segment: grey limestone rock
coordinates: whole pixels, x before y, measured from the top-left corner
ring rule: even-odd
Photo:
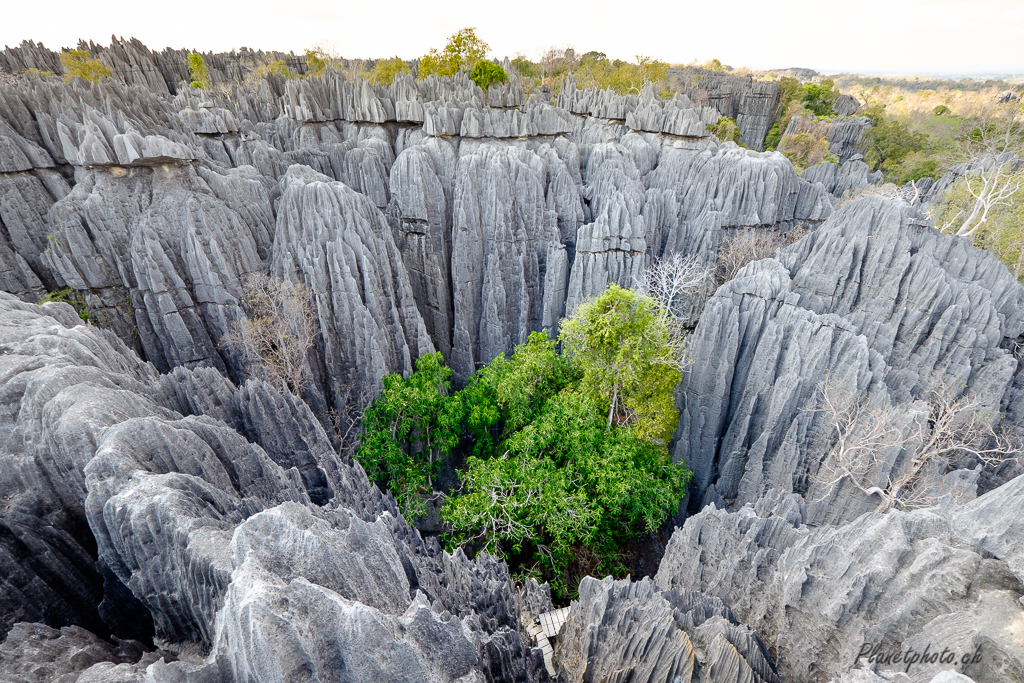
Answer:
[[[958,653],[958,668],[977,682],[1015,680],[1021,676],[1024,657],[1010,635],[1024,611],[1019,600],[1024,588],[1005,561],[965,549],[954,522],[940,509],[863,515],[850,523],[813,529],[802,524],[802,498],[780,495],[732,513],[709,506],[672,535],[655,581],[663,590],[679,586],[704,592],[730,603],[738,619],[756,629],[775,650],[781,678],[796,681],[828,680],[858,667],[858,655],[864,643],[882,643],[887,653],[944,649]],[[912,667],[909,680],[926,682],[950,665],[931,662]],[[975,654],[980,644],[986,655],[978,662],[964,666],[959,660],[964,653]],[[998,488],[977,500],[997,495]]]
[[[142,683],[145,666],[157,658],[154,653],[146,653],[142,644],[135,641],[122,641],[114,645],[77,626],[55,629],[39,623],[19,623],[8,633],[5,641],[0,646],[0,678],[11,683]]]
[[[707,137],[709,134],[704,125],[716,123],[718,119],[718,113],[714,109],[694,107],[685,95],[677,95],[669,100],[663,100],[655,93],[652,84],[647,82],[640,96],[637,108],[626,115],[626,125],[633,130],[646,131],[684,137]]]
[[[865,116],[841,119],[832,125],[827,137],[831,151],[839,157],[840,163],[845,163],[850,160],[858,157],[861,152],[861,142],[865,133],[871,128],[871,121]]]
[[[627,288],[635,285],[645,264],[647,251],[645,219],[642,213],[645,206],[646,197],[638,170],[632,161],[632,155],[621,146],[603,142],[592,149],[586,169],[587,191],[590,195],[594,222],[583,225],[578,230],[575,242],[576,255],[570,275],[566,305],[568,311],[603,292],[610,281]]]
[[[735,119],[744,145],[751,149],[761,151],[765,137],[775,118],[779,92],[778,81],[758,81],[749,76],[740,76],[723,72],[691,67],[684,67],[678,70],[670,68],[669,75],[678,91],[688,96],[695,105],[710,107],[721,115]]]
[[[772,682],[781,681],[765,644],[755,632],[737,622],[729,608],[720,600],[687,590],[659,590],[649,578],[638,582],[614,581],[609,577],[602,581],[587,577],[580,583],[579,595],[558,635],[554,658],[558,681],[568,683],[611,681],[645,681]]]
[[[624,122],[629,114],[638,108],[638,98],[631,95],[619,95],[609,88],[604,90],[594,88],[578,89],[575,79],[571,74],[564,78],[561,90],[558,96],[558,106],[574,114],[583,114],[604,119],[611,119]]]
[[[861,107],[861,103],[854,97],[850,95],[840,95],[833,104],[832,111],[842,117],[854,115]]]
[[[379,390],[384,375],[393,372],[411,373],[415,358],[435,350],[416,304],[413,288],[391,230],[383,214],[366,197],[303,166],[293,166],[281,180],[281,194],[270,271],[276,277],[305,284],[312,295],[322,340],[317,346],[326,372],[319,377],[321,389],[337,406],[345,405],[345,397],[352,388]]]
[[[540,156],[518,146],[484,143],[472,148],[465,141],[460,149],[452,208],[452,271],[454,323],[451,365],[457,381],[465,381],[480,363],[485,363],[525,341],[529,332],[540,330],[544,319],[546,270],[549,253],[557,254],[560,244],[556,212],[547,208],[544,189],[546,164]]]
[[[273,215],[265,185],[242,171],[221,175],[186,166],[81,170],[75,190],[52,209],[51,220],[55,226],[53,243],[43,257],[63,283],[86,293],[91,308],[130,340],[132,328],[148,359],[164,370],[180,365],[209,364],[224,370],[226,366],[218,346],[221,338],[242,314],[236,303],[246,276],[263,269],[270,250],[270,229]],[[237,360],[227,359],[238,371]]]
[[[824,161],[816,166],[805,169],[800,177],[811,183],[821,183],[830,194],[837,198],[842,198],[845,194],[855,192],[868,186],[874,184],[868,172],[868,165],[860,160],[851,160],[838,166],[830,161]]]
[[[844,118],[834,121],[823,121],[807,116],[794,116],[789,122],[785,130],[785,135],[792,135],[805,133],[817,138],[823,138],[827,140],[830,152],[838,157],[840,165],[852,160],[860,159],[862,155],[861,142],[866,131],[871,128],[871,121],[866,117],[852,117]]]
[[[691,487],[691,511],[714,499],[738,506],[755,501],[769,489],[805,493],[816,501],[822,494],[810,489],[810,480],[828,449],[831,431],[819,422],[817,386],[827,377],[836,378],[861,395],[908,406],[938,377],[988,398],[996,408],[1015,404],[1018,362],[1002,345],[1020,334],[1021,300],[1024,290],[991,255],[975,249],[964,241],[940,234],[925,224],[910,206],[879,197],[869,197],[847,205],[811,235],[779,252],[778,258],[752,263],[709,300],[689,346],[696,362],[681,384],[682,408],[675,458],[685,460],[695,474]],[[811,509],[811,519],[850,519],[873,508],[866,497],[840,486]],[[882,482],[899,463],[894,453],[879,458],[876,476]],[[853,271],[865,274],[855,280],[844,275]]]
[[[429,143],[411,146],[398,155],[391,171],[390,186],[392,201],[388,214],[425,326],[435,346],[446,358],[450,356],[453,312],[450,275],[451,203],[455,152],[450,144],[442,140],[434,140]]]
[[[160,376],[112,336],[82,323],[67,304],[28,305],[0,295],[0,342],[5,406],[0,453],[6,509],[0,513],[6,528],[19,530],[0,547],[10,591],[0,603],[6,630],[25,617],[108,632],[96,610],[124,621],[133,608],[152,620],[161,643],[191,654],[188,662],[117,660],[106,645],[80,669],[99,662],[74,681],[244,680],[312,665],[333,676],[340,671],[375,671],[385,680],[545,681],[541,652],[532,650],[516,630],[519,608],[505,565],[483,554],[475,561],[442,552],[434,540],[424,541],[400,516],[393,499],[370,484],[360,467],[341,464],[306,404],[254,381],[237,391],[210,367]],[[59,666],[60,656],[43,654],[42,666]],[[18,537],[33,544],[32,554],[19,553]],[[37,615],[24,610],[34,604],[47,607]],[[16,635],[9,646],[25,651]],[[104,608],[121,590],[127,596]]]

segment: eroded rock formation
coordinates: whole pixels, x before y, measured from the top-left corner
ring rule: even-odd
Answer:
[[[680,94],[665,100],[648,85],[636,97],[583,88],[567,77],[556,103],[526,95],[517,76],[484,92],[464,75],[418,81],[404,74],[385,87],[335,74],[298,80],[251,77],[262,52],[204,56],[216,89],[185,88],[187,51],[152,52],[136,41],[114,40],[110,47],[81,44],[114,72],[98,84],[26,75],[0,86],[0,372],[0,673],[21,680],[200,682],[305,680],[544,681],[550,676],[525,627],[551,605],[548,591],[530,582],[517,592],[501,560],[446,553],[403,520],[393,500],[335,452],[326,430],[354,393],[374,393],[386,373],[409,373],[417,357],[437,349],[453,369],[456,384],[536,331],[555,331],[563,315],[613,282],[629,287],[653,259],[680,253],[714,269],[722,249],[740,236],[808,231],[806,237],[680,306],[694,331],[673,452],[696,473],[655,582],[585,579],[556,643],[555,676],[560,681],[856,681],[856,649],[871,638],[917,647],[940,641],[962,651],[982,644],[993,656],[965,672],[980,682],[1022,679],[1019,641],[1023,562],[1019,467],[957,463],[939,508],[876,515],[877,501],[846,484],[824,488],[814,480],[832,446],[818,404],[820,383],[837,377],[862,396],[911,412],[936,378],[983,397],[1011,428],[1024,428],[1020,340],[1024,331],[1024,288],[991,256],[929,227],[914,207],[876,196],[833,210],[833,200],[876,181],[856,155],[867,119],[845,118],[819,131],[796,119],[788,131],[821,134],[839,158],[797,174],[785,157],[718,143],[705,126],[735,116],[745,145],[758,150],[776,113],[777,85],[716,72],[676,73]],[[256,378],[222,339],[245,315],[240,299],[253,274],[265,274],[307,286],[318,332],[302,397]],[[55,53],[29,42],[0,53],[0,69],[64,71]],[[898,449],[882,454],[867,475],[881,486],[903,463]],[[47,291],[76,303],[37,304]],[[303,59],[274,54],[302,74]]]

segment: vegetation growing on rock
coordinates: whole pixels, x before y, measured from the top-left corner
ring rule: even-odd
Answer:
[[[430,75],[445,76],[452,76],[463,70],[468,70],[485,58],[489,50],[489,45],[477,36],[475,28],[463,28],[451,36],[442,50],[431,49],[429,53],[420,58],[418,78],[423,79]]]
[[[65,69],[65,81],[69,81],[73,78],[82,78],[96,84],[100,79],[111,75],[111,70],[98,59],[92,58],[89,52],[85,50],[69,50],[61,53],[60,59]]]
[[[367,75],[367,80],[376,85],[388,85],[392,83],[397,75],[404,73],[411,74],[412,70],[405,61],[396,56],[395,58],[378,60],[371,71]]]
[[[208,88],[210,85],[210,80],[203,56],[197,53],[188,54],[188,67],[191,80],[191,86],[194,88]]]
[[[572,583],[570,565],[583,572],[623,573],[622,547],[642,533],[656,530],[679,505],[690,473],[669,458],[667,446],[678,418],[673,396],[683,362],[681,339],[668,312],[653,299],[612,285],[602,296],[584,305],[562,325],[559,343],[542,333],[534,333],[508,357],[500,356],[474,374],[462,391],[450,392],[450,370],[441,365],[440,353],[421,357],[408,379],[396,374],[385,378],[383,392],[366,411],[361,445],[356,456],[373,479],[394,492],[407,515],[423,515],[427,498],[438,495],[433,481],[443,458],[460,449],[467,457],[459,488],[450,494],[441,512],[452,545],[465,545],[502,554],[518,572],[550,580],[562,596]],[[591,558],[587,567],[578,567],[580,557]]]

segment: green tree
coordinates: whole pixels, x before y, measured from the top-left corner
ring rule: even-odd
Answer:
[[[319,76],[325,74],[329,65],[329,59],[318,51],[314,49],[307,49],[304,53],[304,58],[306,63],[307,71],[306,72],[307,76]]]
[[[425,79],[428,75],[453,76],[463,70],[468,70],[485,57],[490,48],[488,44],[477,37],[475,28],[463,28],[451,36],[445,46],[440,52],[436,49],[431,49],[429,53],[421,58],[419,64],[419,79]]]
[[[111,75],[111,70],[98,59],[92,58],[89,52],[84,50],[69,50],[61,53],[60,58],[65,70],[64,80],[68,82],[75,77],[82,78],[96,84],[100,79]]]
[[[466,407],[466,427],[474,445],[473,450],[476,455],[489,455],[504,440],[537,419],[548,399],[579,380],[579,373],[567,358],[558,353],[556,341],[539,332],[529,334],[527,342],[516,347],[510,357],[498,356],[474,374],[460,394]]]
[[[366,470],[370,479],[390,489],[398,501],[405,515],[415,518],[426,511],[425,498],[434,493],[434,478],[445,457],[458,445],[463,412],[461,398],[450,394],[450,369],[441,364],[443,359],[440,353],[426,354],[417,360],[415,370],[407,379],[396,373],[384,377],[382,394],[366,409],[363,419],[364,430],[356,457]]]
[[[466,493],[448,499],[441,516],[456,529],[454,543],[477,540],[488,550],[518,559],[520,569],[539,568],[541,577],[549,579],[558,595],[566,596],[572,579],[566,573],[576,556],[594,553],[597,561],[582,572],[624,573],[619,557],[622,545],[643,532],[654,532],[678,506],[690,475],[684,466],[673,464],[665,448],[639,438],[632,426],[607,427],[600,410],[587,395],[567,388],[546,401],[536,419],[506,440],[502,454],[489,459],[470,457],[463,479]]]
[[[806,108],[817,116],[825,117],[832,115],[832,107],[840,95],[839,91],[835,86],[833,80],[825,79],[817,84],[811,83],[803,86],[800,90],[800,99]]]
[[[539,72],[538,66],[525,57],[526,56],[520,54],[515,56],[511,61],[512,66],[519,74],[528,78],[534,78]]]
[[[208,88],[210,85],[210,80],[203,56],[198,53],[190,53],[187,58],[188,67],[191,81],[192,88]]]
[[[717,123],[707,127],[709,131],[717,137],[722,142],[734,142],[741,145],[741,139],[738,127],[734,118],[726,117],[720,117]]]
[[[450,370],[442,366],[440,353],[422,357],[410,378],[386,376],[382,393],[367,410],[357,458],[373,480],[393,490],[407,516],[422,514],[425,496],[437,494],[432,477],[443,457],[457,452],[467,455],[460,486],[447,497],[441,512],[451,547],[467,544],[503,555],[519,575],[532,574],[551,581],[558,595],[566,596],[576,574],[594,572],[624,574],[623,548],[641,533],[655,531],[677,508],[690,475],[685,466],[671,461],[666,444],[675,426],[674,389],[679,379],[680,345],[669,315],[655,300],[612,285],[604,295],[581,307],[564,327],[560,342],[536,331],[509,356],[499,356],[472,375],[464,389],[452,395],[449,384]]]
[[[269,60],[255,69],[255,73],[260,77],[268,75],[275,75],[283,77],[290,80],[295,80],[298,76],[287,64],[286,60],[282,59]]]
[[[490,85],[496,82],[504,82],[508,80],[508,77],[502,66],[489,60],[481,59],[475,65],[470,73],[470,79],[474,81],[486,94]]]
[[[830,152],[828,141],[823,137],[818,137],[810,132],[785,135],[779,145],[778,151],[784,154],[798,172],[801,172],[807,168],[818,164],[825,160],[838,161]]]
[[[591,52],[586,54],[580,61],[574,72],[579,87],[594,87],[602,89],[609,88],[620,94],[639,94],[646,82],[651,82],[659,92],[665,95],[669,94],[666,88],[667,82],[668,64],[652,57],[637,55],[635,64],[617,60],[610,61],[601,53]]]
[[[896,181],[900,173],[900,164],[909,154],[926,150],[928,143],[928,136],[911,128],[906,122],[897,118],[886,116],[883,105],[876,105],[868,108],[865,114],[872,120],[873,126],[864,134],[865,160],[873,171],[881,169],[888,175],[893,175]]]
[[[560,338],[568,355],[582,374],[580,388],[607,417],[607,424],[634,425],[639,437],[658,443],[667,443],[675,429],[679,417],[674,405],[674,389],[680,380],[683,357],[681,337],[673,330],[670,315],[653,300],[612,284],[604,294],[591,302],[581,305],[574,315],[562,323]]]
[[[405,61],[396,56],[395,58],[377,60],[373,68],[367,76],[367,80],[372,83],[378,85],[390,85],[398,74],[406,73],[411,74],[412,70]]]
[[[775,110],[775,115],[779,117],[767,132],[763,148],[767,151],[776,150],[779,145],[791,118],[803,110],[802,104],[798,99],[801,87],[798,79],[790,77],[781,77],[779,81],[779,97]]]

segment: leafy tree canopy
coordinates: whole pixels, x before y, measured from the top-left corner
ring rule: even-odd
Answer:
[[[866,147],[865,160],[873,170],[882,169],[888,175],[894,175],[896,181],[902,180],[901,175],[914,175],[909,169],[901,174],[900,163],[911,153],[924,151],[927,147],[928,135],[914,130],[904,121],[898,118],[885,116],[884,106],[876,105],[868,108],[865,115],[872,119],[873,125],[864,136],[864,143]]]
[[[800,99],[808,110],[817,116],[831,116],[833,106],[841,94],[835,86],[833,80],[825,79],[818,83],[805,84],[800,90]]]
[[[639,94],[645,83],[649,81],[664,95],[668,94],[666,88],[667,84],[668,64],[649,56],[636,55],[636,63],[630,63],[619,60],[609,60],[600,52],[590,52],[585,55],[575,67],[574,73],[579,87],[610,88],[620,94]]]
[[[365,431],[356,457],[365,468],[370,479],[390,488],[405,513],[412,517],[421,516],[425,510],[425,498],[433,494],[433,479],[444,457],[458,444],[463,413],[462,401],[458,396],[450,394],[450,369],[441,364],[443,359],[440,353],[424,355],[416,362],[416,371],[407,379],[396,373],[384,377],[382,394],[366,409],[363,420]]]
[[[457,451],[467,457],[460,488],[450,494],[441,511],[451,546],[464,544],[502,554],[518,572],[550,580],[558,593],[564,597],[579,572],[623,573],[622,548],[637,535],[657,529],[678,506],[690,475],[684,465],[672,463],[666,444],[675,427],[674,389],[680,378],[681,346],[670,315],[654,300],[613,285],[600,297],[582,306],[563,324],[559,343],[543,333],[534,333],[508,356],[500,356],[474,374],[460,392],[450,392],[450,371],[441,365],[440,353],[422,357],[409,379],[394,374],[384,379],[384,391],[366,412],[358,458],[373,479],[393,491],[407,514],[422,514],[424,497],[435,494],[433,477],[442,458]]]
[[[531,61],[525,56],[520,54],[515,56],[511,61],[513,68],[521,75],[530,78],[534,77],[539,73],[538,66]]]
[[[195,88],[208,88],[210,85],[210,80],[203,56],[197,53],[192,53],[188,55],[187,60],[191,81],[191,86]]]
[[[489,60],[481,59],[475,65],[470,73],[470,78],[486,93],[490,85],[495,82],[504,82],[509,79],[503,67]]]
[[[69,81],[76,77],[84,79],[96,84],[100,79],[111,75],[111,70],[98,59],[92,58],[89,52],[85,50],[69,50],[61,53],[60,58],[65,70],[65,81]]]
[[[451,36],[445,46],[440,52],[436,49],[432,49],[429,53],[421,58],[419,64],[419,78],[423,79],[432,74],[440,76],[452,76],[463,70],[469,70],[481,60],[485,59],[490,48],[488,44],[477,37],[475,28],[463,28]]]
[[[397,75],[404,73],[411,74],[412,70],[405,61],[396,56],[390,59],[386,59],[378,60],[368,75],[367,80],[372,83],[378,85],[388,85],[392,83]]]
[[[719,118],[717,123],[707,127],[709,131],[717,137],[722,142],[734,142],[741,145],[741,139],[738,127],[734,118],[724,117]]]

